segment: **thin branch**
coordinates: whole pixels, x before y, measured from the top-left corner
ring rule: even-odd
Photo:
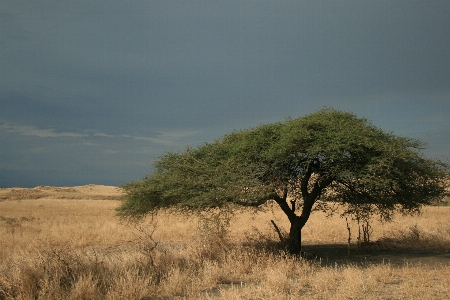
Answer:
[[[303,198],[304,199],[305,199],[309,198],[308,185],[310,177],[311,179],[312,172],[312,168],[313,160],[308,166],[306,172],[301,181],[301,190]]]
[[[314,187],[310,194],[311,198],[312,198],[313,202],[316,202],[320,195],[321,191],[331,184],[334,180],[334,178],[332,177],[327,177],[323,180],[317,180],[314,185]]]
[[[295,198],[294,200],[289,201],[291,202],[291,208],[292,212],[296,213],[295,212],[296,206],[295,207],[296,202]]]
[[[271,222],[273,225],[275,229],[275,230],[277,233],[281,242],[283,243],[285,240],[282,234],[280,229],[279,228],[273,220],[271,220]]]

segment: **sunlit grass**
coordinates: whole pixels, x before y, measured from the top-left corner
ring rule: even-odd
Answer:
[[[450,264],[444,260],[429,260],[412,259],[406,254],[395,262],[388,259],[381,263],[357,261],[324,265],[320,260],[312,261],[289,256],[277,247],[278,237],[269,221],[273,219],[283,231],[288,231],[288,222],[277,208],[268,206],[264,212],[255,213],[251,210],[236,212],[226,234],[217,232],[213,223],[202,222],[195,216],[184,216],[162,212],[138,225],[124,224],[116,217],[114,209],[120,202],[112,200],[29,199],[0,201],[0,299],[164,299],[323,299],[447,299],[450,295]],[[445,252],[450,250],[450,207],[427,207],[420,216],[408,217],[396,216],[392,223],[384,224],[372,219],[371,240],[373,244],[367,255],[379,250],[402,249]],[[319,212],[314,212],[304,229],[302,237],[305,245],[346,244],[348,237],[346,221],[337,215],[330,218]],[[356,222],[351,222],[352,242],[351,256],[356,252],[355,246],[358,228]],[[337,255],[347,256],[346,252]]]

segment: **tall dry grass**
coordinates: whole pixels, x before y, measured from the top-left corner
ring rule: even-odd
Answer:
[[[395,216],[393,223],[384,224],[373,220],[371,224],[371,248],[365,252],[357,252],[355,245],[358,228],[355,222],[350,223],[353,243],[350,256],[345,252],[327,253],[332,260],[337,257],[350,258],[347,263],[337,260],[325,264],[319,252],[317,260],[305,260],[289,256],[278,248],[278,237],[271,224],[271,218],[281,229],[288,230],[287,220],[276,208],[268,205],[264,212],[242,211],[235,213],[228,228],[220,225],[228,221],[227,217],[216,219],[212,215],[196,216],[185,216],[162,212],[138,225],[123,224],[115,216],[114,208],[120,203],[112,200],[63,200],[37,199],[0,202],[0,299],[448,299],[450,295],[450,265],[448,252],[450,248],[450,207],[427,207],[420,217]],[[336,216],[327,219],[321,212],[315,212],[303,230],[304,245],[313,252],[315,246],[326,245],[333,251],[340,248],[333,245],[346,244],[348,237],[346,220]],[[380,252],[387,256],[383,263],[373,262],[368,258]]]

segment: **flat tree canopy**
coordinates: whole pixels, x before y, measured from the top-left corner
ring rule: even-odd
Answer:
[[[261,125],[251,129],[231,132],[212,143],[204,144],[196,148],[188,148],[184,151],[167,153],[156,161],[154,174],[136,182],[131,182],[123,186],[127,196],[117,211],[121,217],[138,218],[161,208],[177,208],[197,211],[230,205],[257,206],[274,199],[290,221],[291,226],[289,236],[291,252],[298,253],[301,248],[301,230],[307,221],[313,208],[319,206],[325,210],[327,202],[342,205],[348,214],[364,210],[388,220],[396,210],[411,213],[419,211],[422,206],[438,201],[447,195],[449,165],[440,161],[424,157],[419,151],[425,145],[418,140],[397,136],[392,133],[383,131],[364,118],[359,118],[354,114],[327,108],[303,117],[273,124]]]

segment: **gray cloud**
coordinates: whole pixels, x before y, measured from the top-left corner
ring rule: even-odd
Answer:
[[[125,170],[123,181],[140,178],[148,170],[135,165],[145,164],[165,151],[183,149],[184,144],[193,145],[212,140],[231,130],[282,120],[286,116],[297,117],[326,106],[353,111],[374,121],[376,125],[403,135],[420,136],[419,132],[427,132],[424,137],[429,141],[429,155],[449,156],[441,151],[448,148],[449,142],[438,137],[450,127],[450,38],[450,6],[444,1],[125,1],[67,1],[61,2],[5,1],[0,9],[1,34],[0,117],[3,122],[2,140],[9,145],[0,152],[1,166],[14,165],[15,175],[7,184],[28,185],[39,180],[32,175],[23,175],[26,163],[45,169],[41,159],[25,145],[45,146],[49,154],[45,165],[63,165],[58,159],[69,156],[70,160],[86,167],[89,176],[74,167],[71,172],[60,169],[69,184],[97,178],[105,183],[112,183],[113,174]],[[3,167],[1,181],[5,182],[12,169]],[[86,162],[91,155],[95,164]]]

